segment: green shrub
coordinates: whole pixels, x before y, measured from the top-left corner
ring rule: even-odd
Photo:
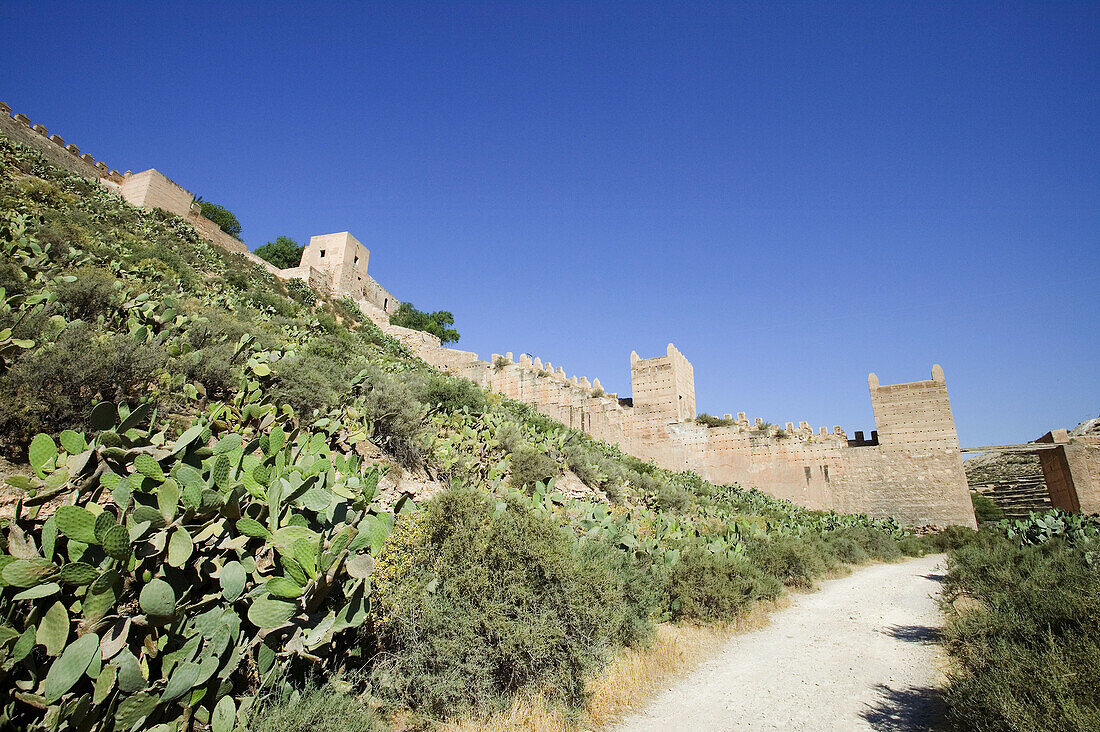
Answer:
[[[807,588],[813,586],[813,580],[830,568],[824,556],[822,542],[813,540],[809,535],[779,535],[750,543],[750,556],[755,564],[768,574],[776,578],[786,586]]]
[[[934,550],[931,542],[924,537],[918,536],[906,536],[898,541],[898,548],[904,555],[914,557],[922,556]]]
[[[839,530],[842,535],[846,535],[858,541],[866,553],[872,558],[885,561],[892,561],[901,556],[897,541],[890,534],[885,531],[867,526],[854,526]]]
[[[1095,660],[1100,657],[1100,565],[1088,556],[1088,549],[1071,547],[1059,539],[1037,546],[1021,546],[991,531],[982,532],[951,552],[944,594],[944,608],[949,612],[944,641],[955,662],[946,696],[949,715],[961,728],[992,732],[1038,732],[1048,730],[1100,730],[1100,667]],[[959,597],[969,598],[963,606],[954,605]]]
[[[447,311],[437,311],[429,313],[417,310],[411,303],[405,302],[390,316],[390,323],[403,327],[427,332],[439,338],[442,343],[457,342],[460,337],[458,331],[451,327],[454,323],[454,315]]]
[[[377,444],[387,450],[406,466],[419,465],[423,460],[423,450],[426,408],[416,397],[408,385],[394,376],[373,367],[368,369],[366,377],[356,390],[360,397],[356,402],[373,428],[372,437]]]
[[[241,367],[234,362],[234,348],[228,344],[222,343],[188,353],[180,358],[179,364],[183,374],[188,381],[201,384],[208,399],[226,399],[232,396],[238,387],[242,371]]]
[[[244,300],[258,310],[267,311],[283,317],[293,317],[299,314],[300,308],[294,300],[262,287],[252,287],[244,293]]]
[[[301,420],[308,421],[344,401],[351,390],[351,379],[353,375],[347,365],[306,353],[282,359],[275,367],[271,393],[277,403],[290,405]]]
[[[860,543],[850,536],[842,535],[837,535],[829,538],[827,544],[828,548],[839,561],[848,564],[861,564],[869,560],[869,556],[867,552]]]
[[[561,474],[561,469],[557,462],[547,455],[534,448],[525,446],[512,454],[510,483],[517,488],[529,487],[539,482],[545,482]]]
[[[979,534],[974,530],[967,527],[959,526],[950,526],[943,530],[927,537],[928,541],[934,546],[937,551],[944,552],[960,548],[977,538]]]
[[[481,492],[452,489],[421,505],[420,510],[400,520],[384,546],[374,578],[372,614],[382,655],[373,675],[376,690],[437,718],[501,707],[517,692],[534,691],[576,707],[584,701],[584,676],[598,668],[624,632],[620,608],[625,602],[611,564],[582,557],[574,540],[550,520],[524,509],[512,498],[502,507]]]
[[[100,315],[105,316],[113,312],[121,305],[123,299],[122,295],[121,284],[112,273],[97,267],[83,267],[70,273],[76,280],[59,284],[57,290],[57,301],[69,320],[80,319],[95,322]]]
[[[135,402],[157,398],[164,382],[167,357],[157,344],[139,342],[127,335],[99,332],[86,323],[70,323],[53,343],[48,343],[20,358],[8,372],[0,376],[0,443],[22,455],[36,433],[57,434],[65,429],[88,430],[91,406],[99,400]]]
[[[302,254],[305,248],[289,237],[279,235],[273,242],[269,242],[256,248],[254,253],[279,269],[286,269],[298,267],[301,262]]]
[[[259,700],[250,714],[246,729],[250,732],[384,732],[387,728],[377,711],[352,693],[347,684],[342,684],[338,678],[321,685],[311,681],[301,690],[290,687],[281,687],[275,692]]]
[[[669,607],[672,618],[701,621],[713,621],[730,620],[750,609],[756,601],[778,597],[782,584],[773,576],[766,574],[746,556],[725,556],[701,550],[694,550],[685,554],[671,571],[667,590]]]
[[[244,241],[241,237],[241,225],[236,216],[231,212],[225,208],[219,205],[208,201],[204,201],[200,197],[195,200],[200,203],[201,211],[202,215],[216,224],[227,234],[239,240]]]
[[[430,374],[425,379],[422,386],[417,390],[417,398],[431,408],[449,412],[466,410],[473,414],[483,413],[487,406],[485,392],[468,379],[437,374]]]
[[[698,415],[695,419],[695,422],[712,428],[717,427],[731,426],[734,422],[734,420],[713,416],[703,412]]]
[[[989,497],[977,492],[970,493],[976,519],[979,524],[999,521],[1004,518],[1004,514],[1000,507]]]
[[[291,297],[307,307],[312,307],[317,301],[317,294],[304,280],[297,278],[289,280],[286,284],[287,290]]]

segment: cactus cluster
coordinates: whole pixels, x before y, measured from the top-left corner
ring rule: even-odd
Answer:
[[[393,517],[374,502],[380,470],[341,446],[339,434],[286,430],[273,408],[254,409],[250,419],[230,430],[225,407],[213,409],[172,440],[146,427],[152,417],[149,409],[100,404],[95,415],[101,429],[91,440],[78,432],[36,436],[28,452],[34,476],[13,481],[27,493],[0,536],[0,689],[0,726],[61,730],[208,729],[225,732],[237,727],[257,691],[297,663],[334,669],[356,662],[359,627],[366,621],[374,559],[392,526]]]

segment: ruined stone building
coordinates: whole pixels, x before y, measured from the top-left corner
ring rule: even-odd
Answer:
[[[9,116],[10,108],[0,103],[0,133],[40,149],[51,163],[102,183],[136,206],[161,208],[187,218],[202,236],[255,262],[283,280],[301,279],[320,292],[353,299],[373,321],[433,366],[530,405],[550,417],[671,470],[692,470],[713,482],[751,486],[806,507],[891,517],[909,525],[975,525],[944,373],[936,364],[929,380],[883,385],[873,373],[867,380],[876,428],[868,438],[858,431],[851,440],[840,427],[813,429],[807,422],[789,422],[781,429],[740,413],[725,426],[710,427],[697,423],[693,366],[671,343],[660,356],[645,358],[630,353],[632,397],[622,399],[603,390],[598,379],[567,377],[563,368],[523,355],[517,362],[510,353],[481,360],[476,353],[442,347],[437,337],[389,324],[389,317],[401,302],[368,274],[369,251],[348,232],[313,236],[297,268],[280,270],[252,254],[245,246],[202,216],[191,194],[154,169],[135,174],[116,172],[20,115]],[[1058,475],[1059,504],[1100,511],[1100,444],[1059,444],[1060,462],[1052,452],[1046,459]]]

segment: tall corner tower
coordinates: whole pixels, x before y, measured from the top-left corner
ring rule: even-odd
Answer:
[[[669,342],[665,356],[643,359],[634,351],[631,355],[631,382],[636,425],[646,430],[655,430],[671,423],[691,420],[696,417],[696,410],[693,369],[692,364]]]

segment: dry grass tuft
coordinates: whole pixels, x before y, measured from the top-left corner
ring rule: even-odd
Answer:
[[[676,678],[693,669],[722,646],[733,635],[757,629],[766,625],[769,613],[789,605],[789,598],[757,603],[751,611],[730,622],[705,626],[666,623],[659,626],[651,644],[643,648],[625,649],[617,654],[599,676],[590,680],[588,686],[591,696],[582,714],[575,717],[539,698],[518,698],[508,710],[482,718],[470,718],[439,726],[449,732],[569,732],[607,728],[627,714],[643,705],[659,688],[666,687]]]

